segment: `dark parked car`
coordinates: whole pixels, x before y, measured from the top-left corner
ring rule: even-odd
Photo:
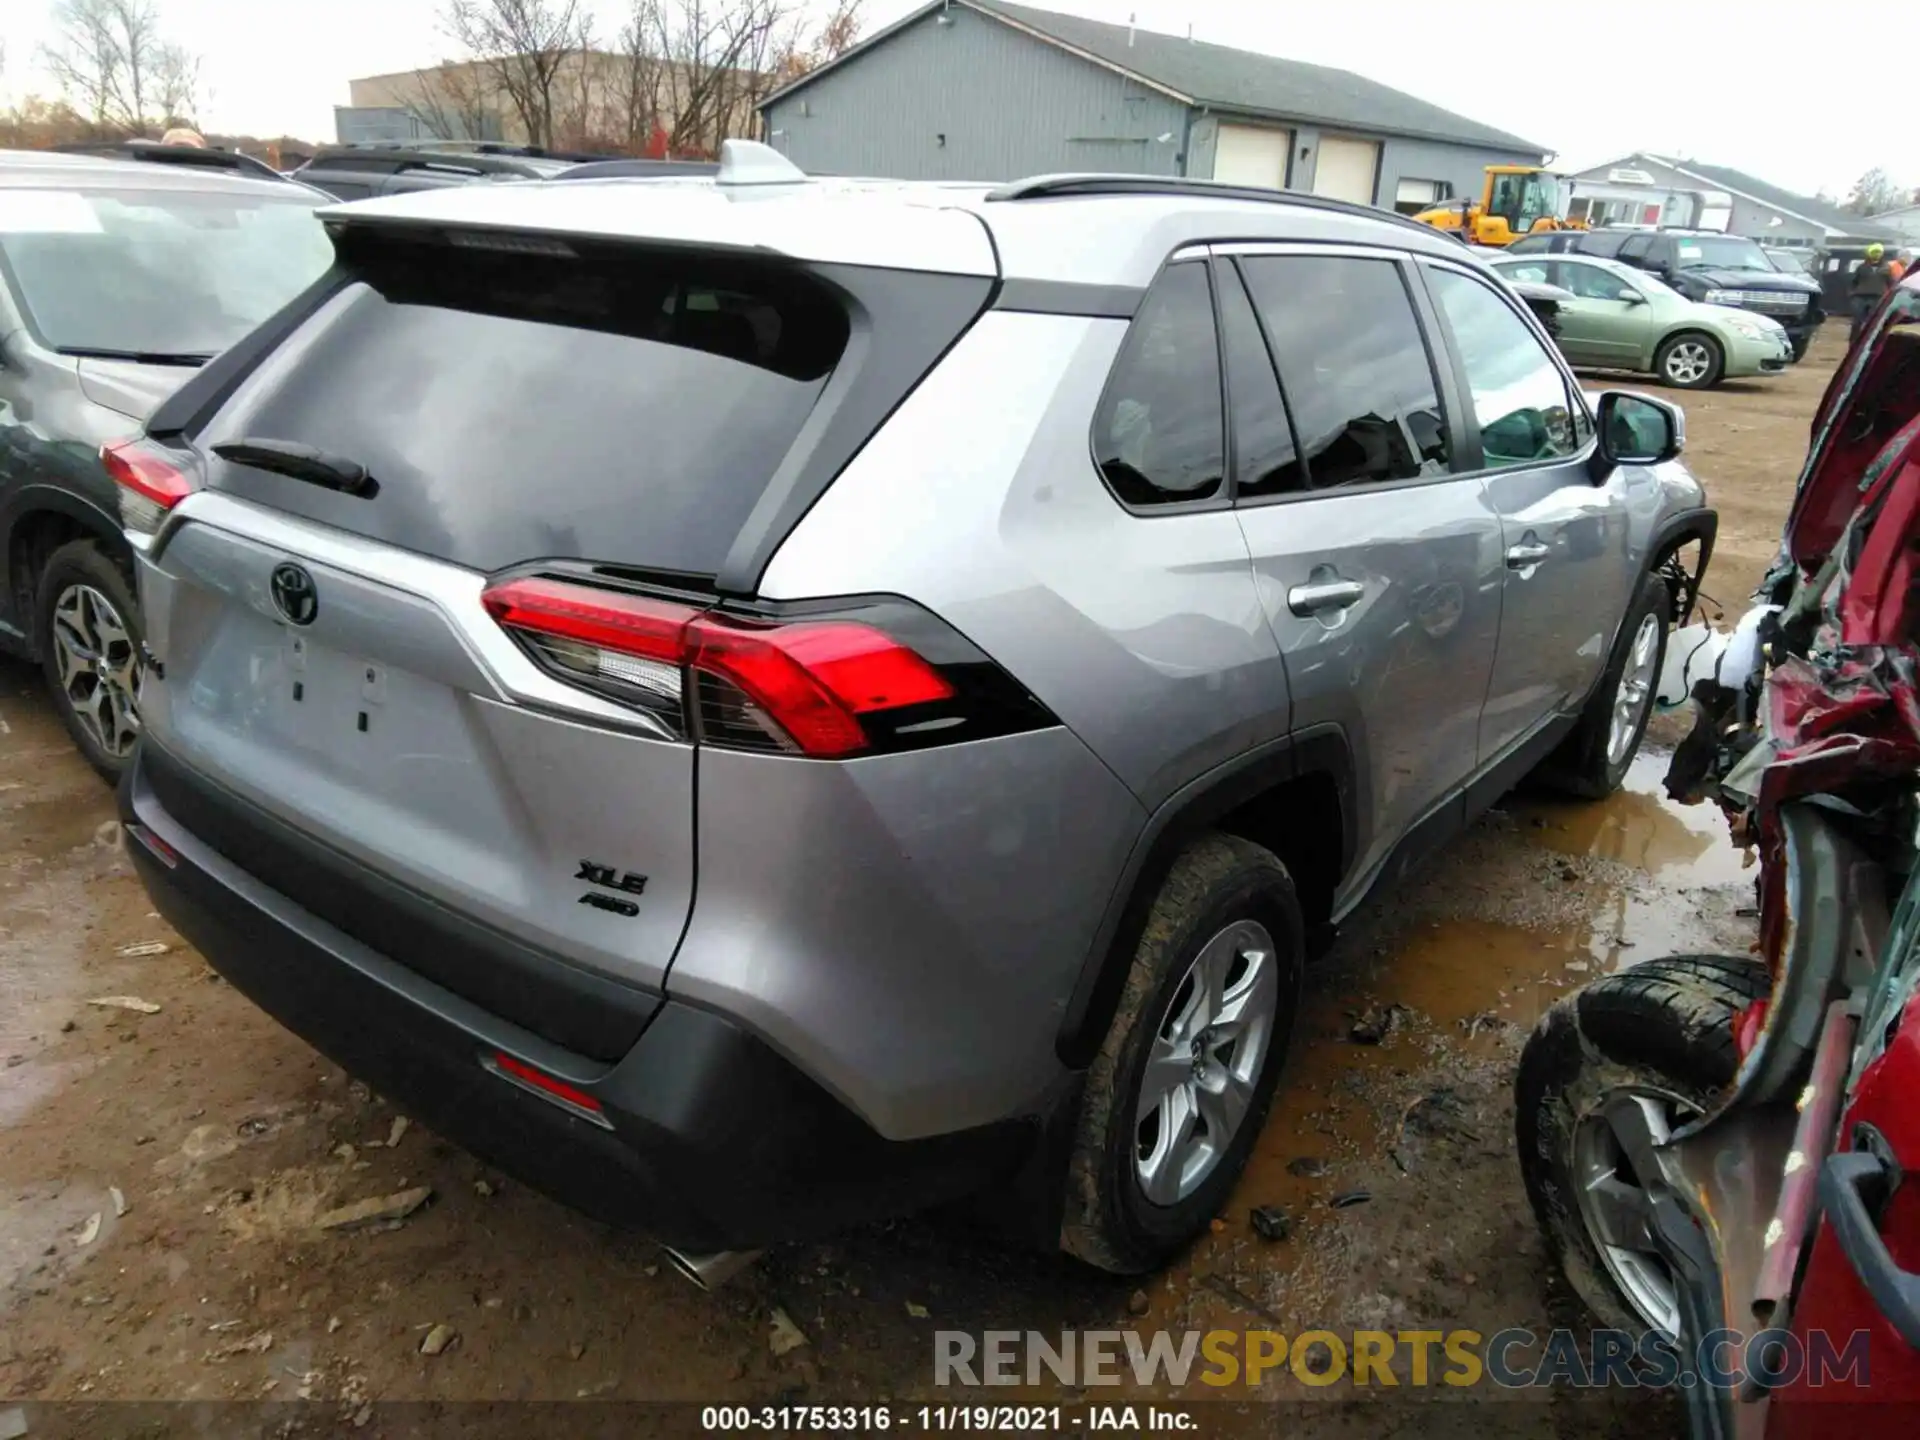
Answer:
[[[1571,252],[1613,258],[1656,275],[1689,300],[1749,310],[1776,320],[1789,333],[1795,361],[1802,358],[1825,317],[1820,284],[1808,276],[1782,273],[1754,240],[1739,236],[1694,230],[1605,229],[1528,237],[1509,247],[1510,254]]]
[[[182,379],[278,309],[326,270],[333,253],[313,212],[325,198],[281,179],[248,179],[230,169],[62,154],[0,151],[0,648],[43,663],[61,716],[87,758],[105,775],[115,776],[137,737],[141,630],[120,513],[139,496],[115,483],[115,462],[101,448],[137,433],[152,410]]]
[[[435,145],[415,147],[368,145],[324,148],[292,174],[294,178],[343,201],[464,185],[479,182],[549,179],[571,168],[577,161],[523,148],[507,147],[485,149]]]

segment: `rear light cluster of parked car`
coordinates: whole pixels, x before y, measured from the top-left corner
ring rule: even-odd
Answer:
[[[696,727],[702,740],[752,749],[780,749],[817,757],[845,756],[869,747],[861,716],[950,699],[954,687],[910,648],[871,626],[841,619],[783,624],[752,621],[666,600],[543,578],[519,578],[492,586],[482,596],[488,612],[538,660],[558,675],[641,707],[685,737]]]

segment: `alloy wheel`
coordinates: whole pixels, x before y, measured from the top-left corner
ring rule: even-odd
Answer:
[[[1148,1201],[1171,1206],[1192,1194],[1215,1169],[1243,1125],[1273,1038],[1280,992],[1275,944],[1265,926],[1243,919],[1223,928],[1201,948],[1156,1028],[1136,1105],[1135,1155],[1137,1178]]]
[[[1648,1182],[1660,1173],[1656,1150],[1692,1112],[1670,1097],[1644,1091],[1621,1091],[1610,1095],[1600,1107],[1580,1120],[1574,1134],[1573,1170],[1581,1216],[1609,1274],[1641,1320],[1671,1336],[1678,1333],[1680,1317],[1677,1284],[1671,1268],[1653,1238],[1653,1204]]]
[[[1617,688],[1611,713],[1607,752],[1608,766],[1619,765],[1633,744],[1643,716],[1650,703],[1655,682],[1654,669],[1659,649],[1660,617],[1650,613],[1643,618],[1634,638]]]
[[[62,691],[81,727],[108,759],[120,760],[130,753],[140,733],[138,710],[140,663],[138,649],[125,619],[106,595],[91,585],[76,583],[60,591],[51,615],[54,656]]]
[[[1667,378],[1677,385],[1690,386],[1702,382],[1711,371],[1713,362],[1711,352],[1703,342],[1689,340],[1678,343],[1668,352],[1664,367]]]

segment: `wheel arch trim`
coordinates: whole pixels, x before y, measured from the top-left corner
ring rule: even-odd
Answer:
[[[1358,824],[1354,760],[1346,735],[1338,725],[1326,724],[1307,728],[1225,762],[1172,793],[1147,819],[1126,858],[1069,996],[1055,1045],[1058,1056],[1070,1069],[1083,1069],[1098,1051],[1115,1012],[1133,956],[1125,938],[1137,930],[1152,899],[1148,882],[1165,873],[1187,842],[1242,805],[1274,787],[1313,776],[1323,776],[1334,783],[1341,811],[1340,880],[1344,882],[1354,863]]]

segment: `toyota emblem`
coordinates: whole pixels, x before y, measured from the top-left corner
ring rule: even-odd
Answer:
[[[272,571],[270,589],[275,607],[288,622],[300,626],[311,624],[317,614],[318,603],[315,583],[310,573],[298,564],[282,563]]]

